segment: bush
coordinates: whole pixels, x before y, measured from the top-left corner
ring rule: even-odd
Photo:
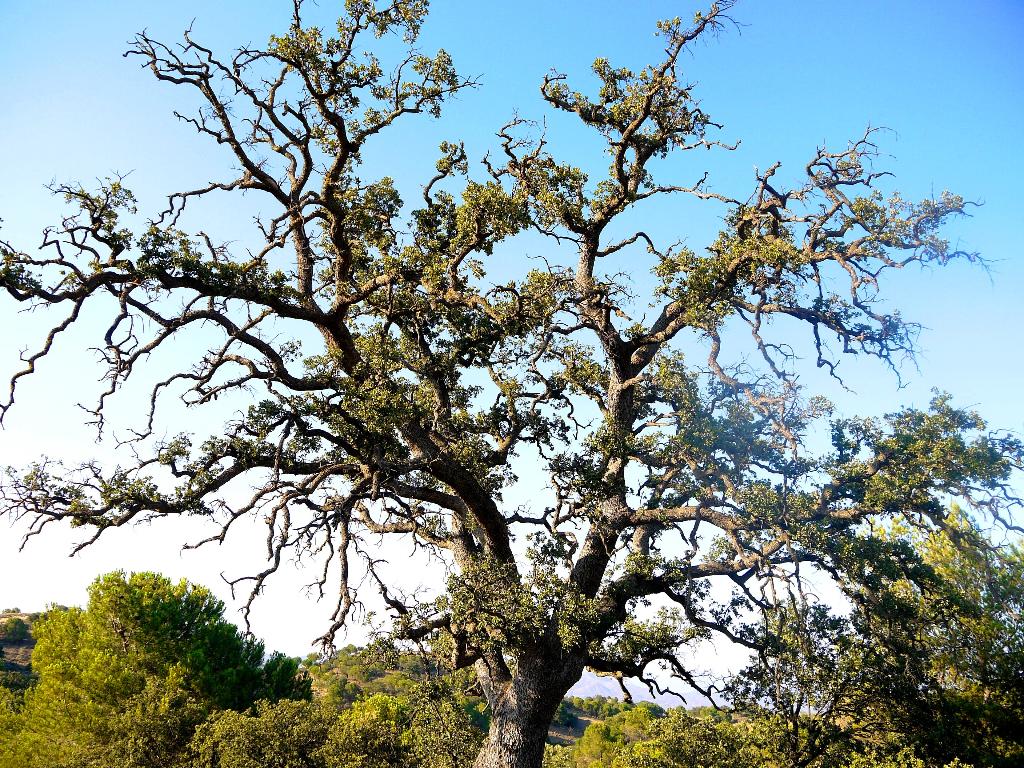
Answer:
[[[553,719],[553,724],[557,726],[566,727],[572,727],[576,725],[579,720],[576,709],[571,704],[566,701],[562,701],[559,706]]]
[[[24,620],[19,617],[6,619],[0,626],[0,641],[15,643],[25,641],[29,636],[29,626]]]

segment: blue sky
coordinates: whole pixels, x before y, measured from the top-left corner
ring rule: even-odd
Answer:
[[[665,163],[663,175],[684,182],[708,168],[715,189],[742,198],[751,192],[752,168],[783,160],[782,175],[795,180],[816,145],[840,145],[870,125],[893,129],[882,137],[883,164],[896,174],[891,186],[913,200],[947,188],[985,204],[947,231],[958,244],[989,259],[989,269],[960,265],[899,275],[885,292],[907,317],[923,324],[918,365],[904,368],[904,388],[879,364],[850,361],[844,367],[854,394],[841,393],[812,371],[806,381],[826,388],[846,413],[882,414],[904,403],[924,405],[933,387],[953,392],[958,403],[975,405],[994,425],[1024,431],[1024,367],[1020,352],[1024,268],[1019,245],[1024,215],[1019,187],[1024,175],[1024,5],[1014,0],[969,3],[925,0],[833,2],[746,0],[732,13],[740,26],[698,46],[682,68],[709,113],[725,126],[722,138],[743,141],[736,153],[692,155]],[[27,249],[39,242],[41,229],[59,216],[60,207],[43,188],[49,181],[89,180],[122,171],[149,212],[167,192],[200,185],[224,173],[226,158],[170,115],[173,109],[187,110],[190,101],[181,91],[157,84],[132,60],[120,56],[134,32],[146,28],[152,36],[172,43],[193,18],[196,38],[222,52],[242,43],[260,44],[287,24],[290,3],[281,1],[161,2],[0,0],[0,162],[5,182],[0,188],[0,236]],[[463,138],[472,157],[494,148],[493,131],[512,115],[549,120],[553,151],[597,170],[605,162],[567,123],[546,113],[536,91],[541,77],[554,66],[585,87],[588,64],[598,55],[637,68],[661,53],[652,34],[656,18],[691,15],[699,6],[689,2],[562,2],[556,9],[535,0],[507,3],[436,0],[422,40],[424,50],[446,47],[463,73],[479,76],[480,87],[451,104],[439,123],[424,118],[409,124],[367,160],[366,172],[393,175],[409,199],[433,162],[435,146],[444,138]],[[0,528],[0,607],[39,608],[46,602],[81,603],[88,580],[111,567],[152,568],[216,585],[218,574],[245,556],[251,539],[223,552],[180,556],[174,544],[189,528],[184,522],[119,533],[94,551],[68,561],[68,535],[39,540],[17,555],[16,533]],[[96,385],[86,333],[68,340],[61,356],[47,363],[0,434],[0,463],[23,464],[41,453],[71,457],[106,456],[107,447],[94,445],[74,404]],[[323,623],[325,606],[293,604],[301,574],[284,577],[255,617],[254,629],[274,647],[300,654]],[[669,206],[653,211],[658,229],[699,249],[714,237],[714,218]],[[0,301],[0,370],[7,374],[43,319],[16,314]],[[222,198],[205,216],[227,238],[244,237],[251,200],[239,205]],[[518,269],[521,255],[538,255],[543,246],[527,241],[521,253],[503,252],[496,271]],[[310,5],[309,18],[329,25],[335,2]],[[297,617],[286,626],[272,619],[282,604],[294,608]]]

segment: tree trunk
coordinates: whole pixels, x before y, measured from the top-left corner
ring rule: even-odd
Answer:
[[[474,768],[541,768],[546,738],[550,720],[542,722],[532,717],[530,713],[518,713],[509,716],[493,717],[488,735],[474,763]]]
[[[548,664],[542,663],[522,664],[506,689],[492,705],[492,718],[488,734],[472,768],[541,768],[548,730],[559,705],[568,689],[579,679],[583,667],[582,663],[568,663]]]

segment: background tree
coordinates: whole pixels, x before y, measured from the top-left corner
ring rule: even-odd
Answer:
[[[335,714],[328,708],[313,702],[282,700],[275,704],[260,702],[253,713],[241,713],[229,710],[221,711],[198,728],[189,747],[189,765],[199,768],[255,768],[259,766],[286,766],[290,768],[325,768],[328,764],[322,752]]]
[[[617,768],[671,768],[694,765],[718,768],[772,765],[771,755],[758,748],[755,742],[743,728],[726,721],[719,721],[709,718],[696,718],[678,709],[672,711],[666,719],[649,728],[643,739],[633,741],[619,753],[611,764]]]
[[[939,763],[957,758],[974,765],[1008,766],[1018,764],[1024,756],[1024,739],[1018,726],[1024,717],[1024,627],[1024,561],[1019,541],[992,547],[963,510],[953,506],[946,530],[927,533],[899,528],[892,534],[910,542],[928,576],[914,580],[905,576],[873,590],[862,587],[859,596],[865,618],[859,631],[885,650],[893,663],[909,657],[916,662],[919,695],[910,699],[897,695],[878,699],[894,724],[922,754]],[[898,623],[884,622],[885,611],[874,607],[886,603],[904,606]],[[932,724],[932,728],[906,727],[915,720]]]
[[[912,350],[914,328],[878,302],[886,271],[974,256],[952,248],[938,231],[967,204],[953,193],[915,203],[880,192],[873,131],[837,151],[819,147],[794,185],[781,180],[779,163],[757,172],[750,195],[736,198],[711,190],[706,173],[681,182],[660,180],[654,169],[668,154],[727,147],[677,69],[686,48],[725,25],[730,2],[714,4],[688,27],[677,19],[660,23],[665,59],[639,73],[596,60],[597,94],[588,96],[552,73],[540,88],[549,107],[576,117],[606,143],[609,171],[598,180],[557,158],[531,124],[515,119],[499,130],[498,150],[474,177],[461,144],[443,143],[436,173],[411,211],[390,178],[362,179],[359,164],[395,123],[417,113],[439,114],[444,99],[473,84],[458,75],[446,52],[427,57],[413,48],[426,10],[424,0],[349,1],[334,34],[303,25],[298,1],[291,29],[262,49],[243,49],[224,61],[190,35],[175,49],[141,34],[131,49],[160,81],[194,89],[205,106],[187,122],[230,152],[239,175],[171,196],[168,209],[148,226],[133,228],[134,198],[118,179],[94,191],[67,184],[55,190],[74,208],[35,254],[4,244],[0,286],[15,300],[67,311],[11,383],[11,397],[88,304],[111,318],[101,341],[109,386],[93,412],[102,428],[108,402],[156,349],[215,330],[221,339],[156,386],[134,439],[138,464],[109,471],[93,463],[75,470],[44,461],[25,474],[11,472],[3,491],[8,511],[29,521],[30,535],[61,519],[92,529],[91,542],[112,527],[155,516],[193,514],[219,521],[218,541],[251,512],[267,522],[268,568],[245,579],[255,597],[289,552],[324,556],[339,577],[336,621],[323,638],[329,643],[357,600],[349,578],[356,557],[394,616],[393,639],[428,644],[454,668],[473,667],[493,717],[476,766],[538,766],[548,723],[583,668],[647,679],[658,664],[691,686],[703,687],[679,647],[715,635],[756,649],[757,630],[744,624],[748,609],[771,605],[813,569],[838,575],[870,558],[870,547],[846,547],[873,518],[899,518],[912,527],[942,528],[949,496],[1009,525],[1011,471],[1021,463],[1021,444],[939,396],[928,411],[904,410],[881,420],[834,420],[831,450],[815,454],[810,437],[829,406],[800,394],[789,340],[805,330],[818,365],[835,374],[839,354],[861,353],[893,363]],[[265,245],[249,253],[181,229],[185,208],[217,193],[256,192],[271,208],[258,223]],[[646,200],[687,195],[723,210],[721,233],[704,251],[658,244],[637,222]],[[176,391],[198,406],[260,386],[267,395],[210,439],[154,439],[157,405]],[[442,595],[417,599],[396,590],[375,551],[379,536],[404,538],[435,555]],[[485,277],[489,256],[526,228],[550,237],[552,253],[545,265],[495,285]],[[533,509],[510,508],[502,496],[517,476],[540,463],[551,493]],[[365,48],[368,37],[399,34],[410,49],[391,69]],[[657,279],[653,310],[631,298],[629,275],[645,264]],[[739,363],[747,350],[761,358],[762,367]],[[733,589],[722,603],[711,581]],[[248,502],[232,496],[249,480]]]
[[[796,768],[843,765],[857,750],[892,755],[908,744],[908,733],[919,731],[931,714],[925,700],[927,658],[917,648],[901,647],[897,649],[876,637],[856,632],[848,619],[832,615],[826,606],[794,602],[772,610],[764,619],[761,647],[750,665],[731,678],[727,691],[731,704],[750,721],[753,740],[762,742],[777,764]]]
[[[19,616],[14,616],[0,620],[0,640],[10,643],[21,643],[29,637],[29,627],[27,622]]]
[[[568,764],[582,768],[612,765],[627,746],[648,738],[655,732],[660,731],[665,724],[661,719],[666,713],[659,707],[645,702],[639,706],[625,709],[604,720],[591,723],[568,751]],[[548,763],[557,752],[548,755]],[[712,749],[710,743],[706,747]]]
[[[301,698],[310,696],[308,680],[298,673],[296,662],[276,654],[265,658],[263,644],[245,636],[223,618],[224,607],[207,589],[183,582],[176,584],[159,575],[114,573],[100,578],[90,587],[88,608],[50,611],[33,626],[37,643],[31,662],[38,679],[12,717],[15,726],[0,735],[0,765],[85,765],[164,766],[186,747],[196,727],[215,709],[246,709],[259,699]]]
[[[257,703],[254,711],[243,713],[227,710],[217,713],[198,729],[188,749],[185,764],[199,768],[242,768],[277,765],[293,768],[464,768],[472,764],[484,733],[475,727],[456,697],[440,680],[422,681],[407,697],[376,692],[361,696],[338,711],[328,695],[311,702],[283,700],[273,704],[265,701]]]
[[[854,606],[849,617],[833,616],[825,605],[794,599],[764,615],[763,643],[752,663],[732,679],[728,698],[754,721],[768,719],[761,730],[776,742],[788,765],[843,765],[856,754],[896,758],[908,747],[937,766],[958,758],[975,766],[1010,766],[1020,761],[1020,679],[1024,679],[1019,618],[1024,595],[1019,544],[994,547],[956,506],[950,512],[945,530],[924,533],[900,525],[884,537],[861,542],[878,550],[865,570],[849,569],[841,581]]]

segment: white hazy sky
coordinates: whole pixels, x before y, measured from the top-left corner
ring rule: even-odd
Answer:
[[[974,405],[996,425],[1019,431],[1024,425],[1021,349],[1022,291],[1020,179],[1024,178],[1024,61],[1018,43],[1024,36],[1024,6],[1014,0],[963,3],[939,0],[750,2],[738,4],[734,15],[744,26],[698,48],[684,72],[696,82],[706,110],[726,125],[725,138],[743,138],[741,149],[727,158],[701,154],[696,160],[719,172],[711,178],[717,189],[743,197],[750,191],[751,168],[782,159],[793,179],[817,144],[845,142],[871,124],[895,129],[881,140],[897,187],[911,200],[948,187],[985,204],[950,230],[961,245],[992,260],[989,271],[963,264],[905,275],[888,283],[888,295],[923,327],[919,365],[904,368],[904,388],[878,364],[849,361],[845,367],[853,394],[843,393],[811,370],[806,381],[827,390],[846,413],[880,414],[904,404],[925,405],[932,387],[953,392],[960,404]],[[43,185],[125,172],[148,212],[170,191],[202,185],[227,167],[224,157],[170,115],[190,105],[185,95],[157,84],[121,53],[136,30],[170,41],[194,18],[197,38],[223,51],[282,30],[290,2],[103,2],[0,0],[0,162],[5,182],[0,188],[0,237],[28,250],[62,211]],[[480,75],[482,86],[453,105],[438,125],[425,118],[409,126],[385,152],[367,160],[367,172],[389,173],[413,196],[441,138],[464,137],[475,157],[494,146],[493,131],[515,111],[527,117],[545,117],[535,88],[551,65],[578,74],[598,54],[635,66],[659,54],[651,33],[656,18],[695,11],[693,3],[567,0],[554,10],[536,0],[504,4],[440,0],[427,26],[423,46],[446,46],[464,72]],[[86,586],[97,574],[113,569],[156,570],[209,585],[237,610],[219,575],[237,575],[260,565],[261,530],[245,532],[224,547],[182,553],[180,543],[197,535],[198,521],[180,520],[116,531],[72,559],[67,554],[80,533],[54,528],[19,552],[21,527],[0,527],[0,606],[34,610],[50,603],[83,604]],[[100,371],[88,346],[97,343],[96,324],[90,318],[24,386],[0,436],[0,464],[23,466],[38,457],[116,461],[109,444],[97,444],[75,403],[91,401]],[[302,655],[325,626],[330,605],[316,602],[301,589],[314,575],[299,567],[282,569],[253,615],[253,630],[273,648]],[[19,313],[0,299],[0,372],[16,370],[18,351],[38,344],[45,317]],[[667,206],[653,225],[699,249],[713,234],[713,228]],[[248,208],[226,201],[208,210],[204,221],[233,238],[248,221]],[[418,581],[421,565],[397,550],[389,554],[411,583]],[[702,171],[690,156],[670,169],[686,179]],[[328,19],[336,4],[326,0],[311,8],[311,16]],[[516,270],[521,262],[507,252],[496,270]],[[555,150],[585,154],[571,139]],[[217,428],[215,423],[188,425],[198,434]],[[138,402],[129,396],[120,408],[128,414]],[[579,161],[599,168],[603,158]],[[517,495],[529,501],[530,487]]]

